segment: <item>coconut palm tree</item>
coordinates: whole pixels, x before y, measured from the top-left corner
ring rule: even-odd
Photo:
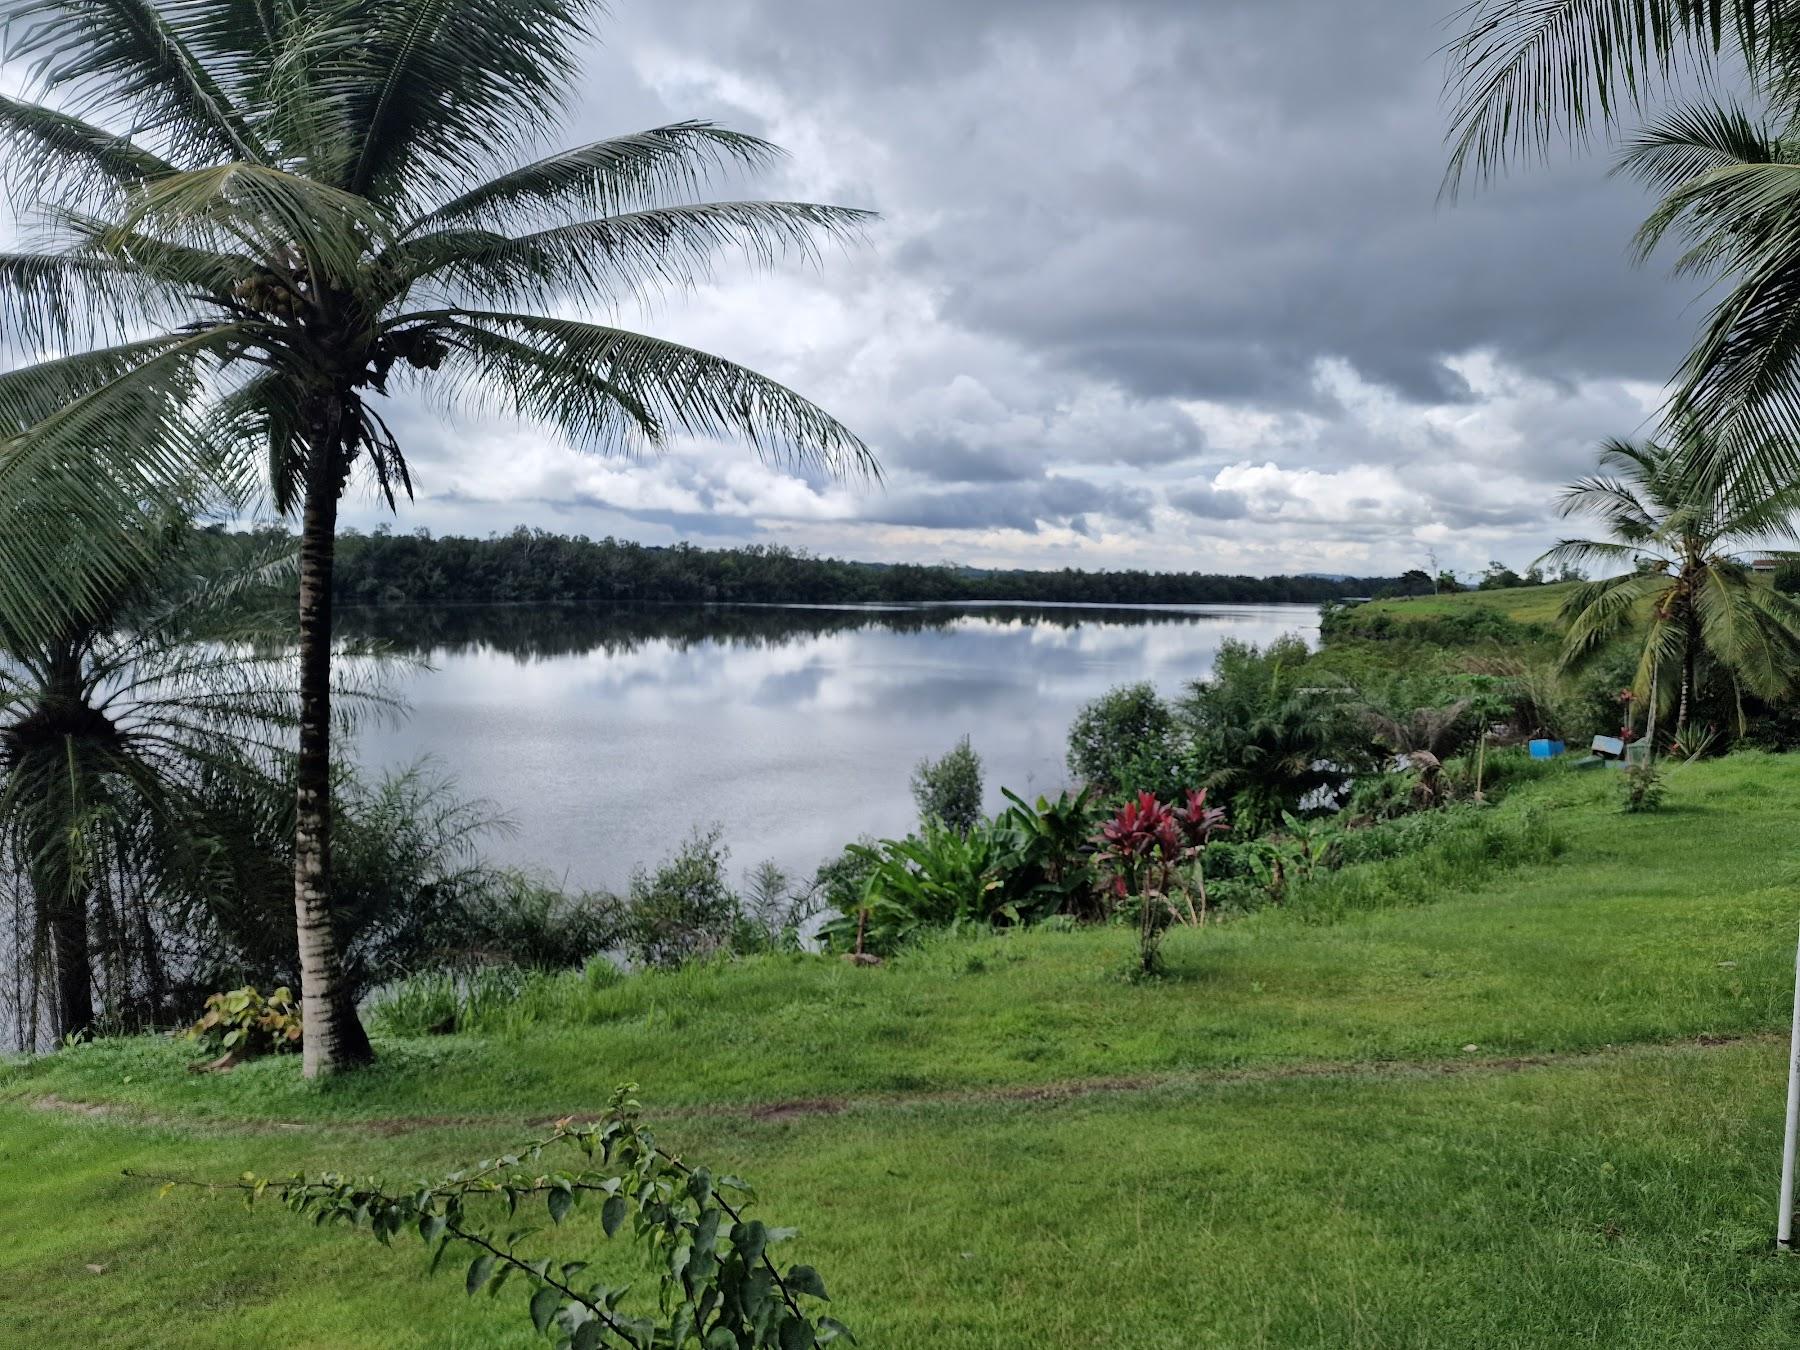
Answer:
[[[1679,376],[1675,403],[1688,419],[1727,431],[1745,462],[1765,472],[1777,484],[1800,479],[1800,232],[1794,220],[1800,201],[1800,121],[1791,115],[1776,124],[1729,99],[1712,99],[1674,107],[1659,115],[1628,139],[1620,167],[1663,195],[1637,237],[1643,256],[1673,234],[1685,240],[1679,270],[1728,282]]]
[[[1800,667],[1800,605],[1759,580],[1738,555],[1770,540],[1795,540],[1794,512],[1800,508],[1800,484],[1773,492],[1748,468],[1733,471],[1691,423],[1682,442],[1671,446],[1610,441],[1600,450],[1600,472],[1571,485],[1560,498],[1561,513],[1595,520],[1606,526],[1607,539],[1564,539],[1538,561],[1624,568],[1619,574],[1578,586],[1564,603],[1564,666],[1577,667],[1641,626],[1641,654],[1634,682],[1637,693],[1658,699],[1677,687],[1676,737],[1686,732],[1700,658],[1708,657],[1738,688],[1771,698],[1788,692]]]
[[[11,895],[21,963],[20,1030],[32,1040],[39,1008],[46,1004],[53,1035],[80,1034],[100,1017],[113,1025],[142,1020],[162,1011],[170,983],[162,959],[158,909],[207,858],[196,793],[210,780],[268,773],[298,719],[291,656],[275,648],[246,651],[244,617],[226,618],[245,584],[263,584],[265,567],[234,581],[198,583],[183,577],[192,535],[184,523],[139,523],[156,541],[133,555],[151,560],[97,604],[45,637],[36,626],[22,626],[0,604],[0,882]],[[71,553],[87,543],[64,537]]]
[[[72,354],[0,378],[0,408],[21,428],[16,452],[51,458],[126,403],[148,424],[135,437],[164,459],[221,442],[265,455],[274,506],[300,516],[299,640],[301,689],[294,877],[309,1077],[371,1056],[342,979],[330,924],[329,743],[333,542],[339,498],[361,471],[391,503],[413,488],[409,464],[386,413],[391,398],[430,392],[446,405],[529,417],[589,446],[661,445],[671,434],[745,437],[759,453],[831,473],[874,470],[867,448],[829,415],[778,383],[725,359],[592,318],[647,292],[700,282],[722,255],[765,264],[856,234],[867,213],[800,202],[706,201],[701,191],[720,176],[765,167],[778,152],[765,141],[702,122],[682,122],[526,158],[560,116],[589,38],[593,0],[302,0],[267,6],[221,0],[0,0],[14,59],[38,72],[38,103],[0,97],[0,135],[20,193],[38,204],[51,246],[0,257],[0,319],[17,339]],[[192,432],[178,413],[195,387],[208,398],[206,422]]]
[[[1729,100],[1711,98],[1660,112],[1629,141],[1622,167],[1664,195],[1638,238],[1645,254],[1671,232],[1687,237],[1680,271],[1730,279],[1674,383],[1669,426],[1693,419],[1713,429],[1712,451],[1740,459],[1779,486],[1800,476],[1800,156],[1796,156],[1795,110],[1800,110],[1800,34],[1785,6],[1764,0],[1642,0],[1627,6],[1608,0],[1477,0],[1464,11],[1464,31],[1447,51],[1453,150],[1446,186],[1452,190],[1467,173],[1486,177],[1515,155],[1543,155],[1560,135],[1581,141],[1594,132],[1614,132],[1652,97],[1660,101],[1685,82],[1707,85],[1723,71],[1786,110],[1773,129]]]
[[[1466,176],[1489,177],[1515,157],[1546,158],[1558,138],[1581,142],[1596,133],[1608,133],[1684,80],[1704,80],[1723,70],[1748,70],[1760,84],[1774,85],[1795,69],[1800,43],[1784,5],[1766,0],[1560,0],[1470,0],[1458,14],[1461,30],[1446,48],[1445,94],[1450,108],[1452,154],[1445,188],[1454,191]]]

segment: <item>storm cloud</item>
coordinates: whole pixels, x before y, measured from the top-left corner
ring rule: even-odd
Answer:
[[[1697,320],[1693,289],[1629,262],[1628,243],[1647,203],[1598,156],[1569,157],[1444,203],[1440,58],[1455,0],[1080,3],[1076,0],[621,0],[585,70],[568,140],[699,116],[770,135],[792,154],[756,191],[865,205],[883,213],[866,246],[760,276],[724,265],[715,281],[630,318],[768,371],[821,401],[866,436],[886,471],[883,486],[839,484],[755,463],[740,446],[691,442],[639,463],[585,460],[539,433],[483,423],[416,425],[423,459],[418,520],[439,529],[504,529],[520,521],[663,541],[684,535],[782,541],[846,556],[1016,564],[1351,571],[1415,566],[1428,548],[1466,570],[1497,556],[1522,565],[1555,535],[1555,488],[1585,469],[1598,438],[1641,432]]]

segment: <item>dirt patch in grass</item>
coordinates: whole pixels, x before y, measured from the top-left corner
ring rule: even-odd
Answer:
[[[1249,1069],[1101,1078],[899,1095],[803,1098],[761,1103],[671,1107],[655,1112],[659,1118],[743,1119],[759,1123],[773,1123],[866,1110],[895,1110],[956,1104],[1051,1104],[1091,1097],[1177,1088],[1226,1087],[1303,1079],[1370,1079],[1513,1073],[1551,1066],[1579,1066],[1634,1052],[1707,1050],[1745,1042],[1772,1042],[1782,1037],[1772,1034],[1751,1037],[1704,1034],[1675,1041],[1606,1047],[1597,1051],[1511,1056],[1482,1056],[1472,1048],[1463,1057],[1415,1061],[1398,1060],[1300,1063]],[[33,1101],[35,1109],[194,1132],[273,1134],[306,1130],[363,1133],[394,1137],[440,1129],[521,1124],[520,1118],[494,1114],[396,1116],[352,1121],[303,1123],[256,1121],[222,1124],[104,1103],[87,1103],[48,1094]],[[603,1118],[592,1112],[552,1116],[532,1115],[521,1122],[533,1126],[592,1123]]]

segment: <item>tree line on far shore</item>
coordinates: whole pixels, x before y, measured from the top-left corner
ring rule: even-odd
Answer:
[[[709,549],[690,544],[648,545],[609,537],[597,540],[522,527],[481,538],[379,529],[371,533],[344,532],[339,538],[334,595],[340,604],[870,603],[931,600],[1004,600],[1081,603],[1312,603],[1398,592],[1397,577],[1253,576],[1186,572],[974,569],[952,564],[871,563],[819,557],[775,543]],[[222,567],[265,552],[282,534],[278,526],[236,533],[215,525],[210,531]]]

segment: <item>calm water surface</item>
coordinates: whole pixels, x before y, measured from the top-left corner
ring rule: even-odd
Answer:
[[[359,755],[368,766],[400,766],[429,755],[458,780],[465,795],[485,797],[517,824],[517,833],[485,845],[495,859],[545,868],[579,887],[622,888],[635,864],[657,861],[695,825],[721,824],[738,874],[765,857],[801,874],[860,834],[898,835],[915,825],[908,778],[920,757],[940,755],[966,732],[985,763],[989,810],[1003,804],[1002,784],[1028,796],[1063,786],[1065,734],[1079,706],[1115,685],[1148,678],[1166,693],[1207,672],[1223,639],[1265,642],[1283,632],[1317,633],[1313,606],[1082,607],[1003,605],[920,605],[882,608],[692,607],[595,614],[519,608],[365,612],[347,616],[352,629],[382,635],[430,664],[400,681],[411,713],[398,725],[368,725],[359,734]]]

